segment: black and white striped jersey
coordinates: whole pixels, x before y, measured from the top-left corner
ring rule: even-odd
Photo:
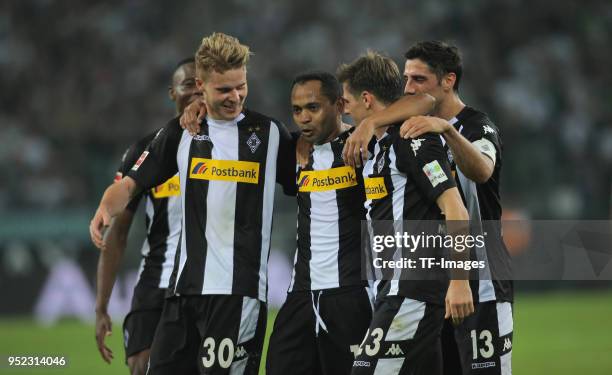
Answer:
[[[181,181],[181,199],[183,211],[182,233],[170,286],[171,293],[191,295],[210,294],[250,296],[265,302],[267,293],[267,265],[270,243],[275,183],[280,182],[288,193],[295,193],[295,144],[287,129],[279,122],[256,112],[246,110],[232,121],[204,120],[200,133],[193,137],[179,127],[178,118],[171,121],[159,132],[128,174],[142,187],[150,188],[178,173]]]
[[[295,255],[293,273],[289,291],[320,290],[347,286],[366,285],[361,276],[360,229],[361,220],[365,220],[365,210],[363,206],[365,199],[362,171],[345,165],[342,158],[344,143],[354,128],[350,128],[333,140],[324,144],[314,146],[307,165],[303,168],[297,167],[298,207],[297,232],[297,249]]]
[[[499,190],[503,148],[498,129],[486,114],[466,105],[457,116],[449,121],[457,130],[483,153],[495,163],[493,174],[485,184],[478,184],[466,177],[457,167],[453,160],[451,150],[447,149],[448,157],[459,189],[466,205],[474,229],[486,233],[485,240],[485,249],[477,248],[471,253],[474,260],[483,260],[489,267],[475,271],[481,275],[471,277],[475,303],[495,300],[512,302],[513,298],[513,288],[511,264],[511,259],[503,241],[500,221],[502,210]],[[480,223],[478,228],[474,228],[474,223]]]
[[[365,164],[363,172],[366,196],[367,219],[372,232],[377,233],[377,221],[395,221],[393,231],[411,233],[421,233],[421,223],[445,220],[436,202],[437,198],[445,191],[456,186],[451,174],[450,167],[440,138],[437,134],[427,133],[415,139],[403,139],[399,134],[399,125],[389,127],[383,137],[377,141],[373,154]],[[383,281],[378,278],[374,285],[378,295],[398,295],[426,302],[443,304],[448,285],[448,277],[442,269],[405,269],[394,269],[392,274],[382,275]],[[393,258],[402,257],[410,258],[413,254],[408,254],[406,248],[394,250]],[[426,256],[437,257],[442,256],[442,249],[428,248]],[[397,228],[408,220],[411,228]],[[406,273],[412,273],[410,277]]]
[[[168,288],[170,278],[173,268],[175,255],[181,231],[181,219],[182,215],[180,201],[180,189],[179,176],[175,175],[160,185],[142,192],[131,201],[126,208],[135,213],[141,198],[145,199],[145,211],[146,237],[142,246],[142,259],[139,272],[139,283],[158,288]],[[119,168],[115,177],[116,182],[128,173],[139,157],[145,150],[158,131],[152,133],[130,146],[124,154]]]

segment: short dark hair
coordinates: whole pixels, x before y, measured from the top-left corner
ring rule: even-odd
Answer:
[[[342,96],[342,87],[337,78],[333,74],[323,71],[311,71],[307,72],[301,73],[294,78],[291,87],[291,91],[298,84],[303,84],[309,81],[319,81],[321,84],[321,91],[324,96],[329,99],[331,103],[336,103]]]
[[[343,83],[347,83],[354,96],[364,91],[369,91],[380,100],[386,104],[394,103],[402,94],[403,89],[402,84],[402,78],[397,65],[392,59],[376,52],[368,51],[365,55],[361,56],[349,64],[342,64],[338,69],[338,80]]]
[[[189,64],[195,64],[195,58],[193,57],[186,57],[178,62],[175,67],[175,70],[179,69],[182,65]]]
[[[462,73],[462,60],[457,47],[441,41],[422,41],[411,47],[405,54],[406,59],[419,59],[426,63],[437,77],[439,81],[447,74],[452,73],[456,74],[456,80],[453,87],[453,91],[458,91]]]

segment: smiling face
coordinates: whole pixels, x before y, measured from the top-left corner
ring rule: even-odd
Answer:
[[[307,142],[318,144],[326,143],[335,137],[340,132],[341,126],[341,121],[342,105],[340,101],[334,103],[322,93],[322,86],[321,81],[315,80],[310,80],[305,82],[295,84],[292,90],[291,96],[292,112],[294,121],[302,131],[302,135]]]
[[[205,100],[207,112],[212,119],[229,121],[237,117],[243,109],[244,102],[248,92],[246,73],[246,66],[240,68],[227,70],[223,74],[216,71],[206,72],[205,77],[198,77],[196,80],[198,87],[202,92]]]
[[[182,113],[185,107],[202,95],[197,88],[195,81],[195,66],[193,62],[183,64],[177,68],[173,75],[172,82],[169,92],[170,98],[175,102],[177,114]]]

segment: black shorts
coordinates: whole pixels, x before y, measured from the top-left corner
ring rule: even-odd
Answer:
[[[126,357],[126,363],[128,358],[146,349],[150,349],[153,341],[154,334],[160,318],[165,298],[166,289],[162,289],[145,285],[139,282],[135,288],[130,311],[126,316],[124,320],[123,327],[124,345]]]
[[[164,374],[175,375],[184,374],[258,374],[264,338],[267,315],[267,308],[265,303],[253,298],[234,295],[198,295],[194,296],[178,296],[167,299],[157,329],[151,350],[148,375]]]
[[[365,337],[358,350],[358,354],[354,362],[351,374],[360,375],[384,374],[389,375],[403,374],[418,375],[437,375],[442,373],[442,365],[440,335],[444,321],[444,306],[432,304],[398,296],[387,296],[376,299],[373,318]]]
[[[444,375],[451,375],[461,374],[466,375],[508,375],[512,374],[511,365],[513,330],[513,316],[512,303],[491,301],[477,304],[475,308],[475,313],[467,318],[463,323],[456,327],[447,322],[442,332],[442,342],[444,366]]]
[[[349,374],[354,360],[354,354],[366,331],[372,317],[372,307],[366,287],[342,287],[318,291],[291,292],[277,315],[271,337],[267,356],[266,371],[268,375],[328,374],[333,375]]]

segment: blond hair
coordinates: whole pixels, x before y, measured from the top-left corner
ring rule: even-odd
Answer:
[[[216,32],[211,35],[203,38],[200,46],[195,54],[196,70],[197,75],[202,78],[207,74],[213,71],[223,73],[229,70],[241,68],[247,65],[251,53],[248,46],[241,44],[237,38],[221,33]]]

